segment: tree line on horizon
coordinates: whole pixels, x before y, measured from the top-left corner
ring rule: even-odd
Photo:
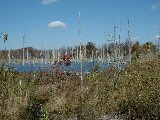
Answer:
[[[25,47],[24,49],[25,53],[24,54],[26,60],[27,56],[27,50],[28,48],[28,53],[29,59],[35,59],[45,58],[47,54],[48,56],[49,57],[47,58],[52,59],[54,55],[53,54],[53,50],[55,54],[58,50],[60,53],[60,55],[68,53],[71,57],[75,57],[77,50],[79,53],[80,49],[80,46],[76,46],[74,47],[70,47],[64,48],[66,47],[62,47],[59,49],[53,49],[55,50],[50,49],[48,50],[44,49],[42,50],[31,47]],[[91,56],[97,54],[97,56],[101,56],[101,55],[103,51],[105,55],[107,54],[111,55],[114,54],[114,48],[113,50],[115,43],[113,42],[108,44],[108,47],[107,44],[102,44],[104,45],[97,47],[93,42],[89,42],[85,45],[87,46],[82,45],[82,52],[83,54],[86,48],[86,52],[85,57],[87,58],[91,58],[94,56]],[[137,42],[132,42],[131,53],[137,55],[142,54],[148,52],[156,53],[158,48],[156,47],[159,47],[151,42],[147,42],[143,44],[140,44],[139,41],[135,41]],[[10,52],[11,59],[22,59],[23,57],[23,48],[18,48],[20,49],[11,49]],[[124,56],[126,56],[128,55],[129,47],[127,39],[123,44],[116,44],[116,46]],[[2,59],[6,59],[8,56],[9,50],[0,50],[0,58]]]

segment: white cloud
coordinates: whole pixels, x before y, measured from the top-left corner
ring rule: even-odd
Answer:
[[[136,41],[140,39],[140,37],[138,35],[137,37],[133,37],[133,40]]]
[[[66,24],[60,21],[55,21],[48,24],[49,29],[50,28],[60,28],[61,27],[66,28],[67,27]]]
[[[42,4],[46,5],[52,3],[53,2],[57,2],[59,0],[42,0]]]
[[[157,28],[157,26],[159,25],[155,24],[154,23],[153,28]]]
[[[160,35],[156,35],[155,38],[155,39],[159,39],[160,37]]]
[[[159,3],[153,4],[150,9],[154,10],[159,9],[160,9],[160,1]]]
[[[159,28],[160,30],[160,25],[159,24],[155,24],[154,23],[153,28],[158,30]]]
[[[160,35],[156,35],[152,37],[152,40],[158,40],[160,37]]]

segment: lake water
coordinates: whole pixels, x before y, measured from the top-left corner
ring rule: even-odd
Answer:
[[[25,63],[24,65],[22,64],[18,64],[10,63],[12,64],[7,64],[8,68],[19,72],[34,72],[41,71],[52,72],[56,66],[55,64],[47,63]],[[114,63],[100,62],[91,61],[87,62],[85,62],[87,61],[83,62],[82,67],[83,65],[83,72],[90,72],[96,67],[99,71],[103,71],[108,68],[110,67],[115,68],[119,68],[123,70],[126,66],[126,65],[127,64],[123,63],[118,64],[113,62]],[[70,72],[75,71],[80,72],[80,62],[72,62],[70,66],[66,66],[62,64],[62,65],[59,66],[60,71],[65,71]]]

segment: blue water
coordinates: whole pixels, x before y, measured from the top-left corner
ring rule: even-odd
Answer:
[[[18,72],[36,72],[40,71],[53,72],[55,67],[57,66],[55,64],[47,63],[25,63],[24,65],[22,64],[18,64],[10,63],[12,64],[7,64],[8,68],[12,70],[14,70]],[[83,72],[89,72],[94,71],[92,70],[96,67],[94,66],[98,66],[98,70],[101,71],[103,71],[108,68],[111,67],[117,68],[118,66],[118,64],[116,63],[99,62],[83,62],[82,67],[83,65]],[[60,71],[64,71],[71,72],[73,71],[80,72],[80,62],[72,62],[70,66],[66,66],[62,64],[62,65],[59,66]],[[120,69],[122,69],[123,70],[126,66],[126,64],[122,63],[120,65],[119,63]]]

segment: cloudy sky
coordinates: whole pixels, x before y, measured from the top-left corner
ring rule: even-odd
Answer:
[[[1,0],[0,7],[0,33],[4,34],[7,33],[9,37],[5,44],[5,46],[2,40],[2,36],[0,39],[0,49],[4,49],[4,46],[14,49],[22,47],[23,43],[23,36],[25,33],[25,46],[31,46],[40,49],[43,42],[44,48],[49,49],[58,48],[68,46],[76,46],[79,42],[79,33],[78,35],[79,28],[81,28],[82,34],[82,43],[85,44],[88,42],[92,42],[99,46],[106,42],[105,35],[109,34],[113,35],[113,26],[115,20],[116,26],[116,33],[117,39],[119,32],[121,35],[121,41],[124,42],[127,37],[127,18],[131,19],[130,20],[131,38],[132,41],[140,41],[140,43],[144,43],[148,41],[156,42],[160,34],[160,0]],[[123,30],[120,31],[120,25]],[[79,11],[80,13],[80,19],[79,21]]]

